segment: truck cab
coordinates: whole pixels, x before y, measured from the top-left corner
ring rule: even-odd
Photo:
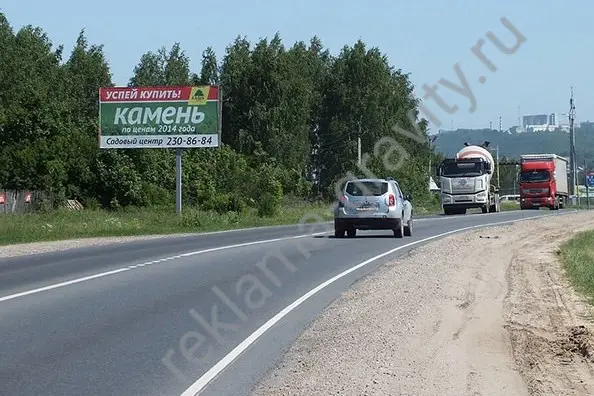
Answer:
[[[541,207],[547,207],[553,210],[562,209],[568,196],[567,169],[565,158],[552,154],[542,154],[540,155],[525,155],[521,156],[519,179],[521,203],[521,209],[537,209]]]
[[[482,158],[468,158],[460,159],[450,158],[442,161],[438,169],[438,175],[440,176],[441,190],[441,201],[445,214],[464,214],[468,208],[481,208],[484,213],[495,210],[491,208],[490,191],[491,187],[490,183],[492,173],[491,164]]]

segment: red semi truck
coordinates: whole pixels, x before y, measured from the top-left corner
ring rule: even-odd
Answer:
[[[520,205],[521,209],[537,209],[541,207],[547,207],[552,210],[557,210],[564,207],[568,199],[568,183],[567,166],[568,160],[555,154],[528,154],[520,156],[520,171],[519,176],[520,198]]]

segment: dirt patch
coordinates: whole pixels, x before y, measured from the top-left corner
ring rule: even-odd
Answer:
[[[582,325],[578,326],[573,326],[569,328],[567,333],[558,343],[562,352],[557,355],[560,356],[567,357],[580,356],[584,358],[589,362],[594,362],[593,353],[594,352],[593,345],[593,336],[589,329]]]
[[[501,395],[594,395],[593,342],[590,309],[571,289],[565,279],[555,253],[559,244],[581,229],[594,228],[594,213],[582,212],[565,216],[535,220],[451,236],[417,249],[413,254],[385,266],[353,287],[327,309],[299,338],[280,363],[253,391],[254,396],[283,395],[453,395],[484,396]]]
[[[570,238],[576,232],[593,227],[591,213],[570,216],[563,220],[542,224],[546,232],[531,236],[526,235],[509,267],[508,280],[511,292],[506,302],[505,310],[507,325],[514,349],[514,357],[518,365],[518,370],[526,380],[529,395],[594,395],[594,385],[593,374],[594,370],[592,324],[591,320],[592,308],[574,292],[564,275],[556,253],[560,244]]]

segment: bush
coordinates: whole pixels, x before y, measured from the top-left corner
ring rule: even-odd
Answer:
[[[265,217],[270,217],[275,215],[280,207],[283,199],[283,192],[282,183],[276,179],[274,169],[268,166],[263,166],[256,176],[256,181],[254,184],[254,189],[252,192],[256,205],[259,216]]]
[[[246,210],[247,206],[246,202],[239,196],[234,193],[219,193],[211,197],[202,203],[201,207],[205,210],[215,211],[220,214],[224,214],[230,212],[235,212],[240,213]]]
[[[166,189],[160,186],[150,183],[142,183],[141,189],[139,194],[140,196],[140,206],[159,206],[168,204],[172,203],[172,194]]]

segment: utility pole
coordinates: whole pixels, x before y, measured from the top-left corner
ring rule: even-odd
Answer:
[[[514,180],[514,195],[516,195],[516,187],[520,181],[520,165],[516,165],[515,167],[516,171],[516,176]]]
[[[499,159],[499,147],[497,144],[496,149],[496,154],[497,172],[497,188],[500,189],[500,173],[499,168],[500,170]]]
[[[575,112],[575,108],[573,96],[573,86],[571,87],[570,108],[569,112],[570,134],[570,180],[571,184],[570,189],[570,194],[575,196],[576,192],[575,190],[577,184],[576,175],[577,165],[576,167],[575,144],[575,133],[574,128]]]
[[[500,180],[500,173],[499,154],[499,147],[497,144],[496,149],[496,154],[497,160],[496,158],[497,164],[497,188],[500,189],[501,189]],[[500,135],[502,132],[502,118],[503,117],[499,116],[499,129]]]
[[[489,124],[489,130],[492,131],[493,130],[492,127],[492,121],[490,121]]]
[[[362,115],[360,121],[359,119],[358,128],[358,165],[361,166],[362,161],[362,157],[361,138],[361,127]]]

